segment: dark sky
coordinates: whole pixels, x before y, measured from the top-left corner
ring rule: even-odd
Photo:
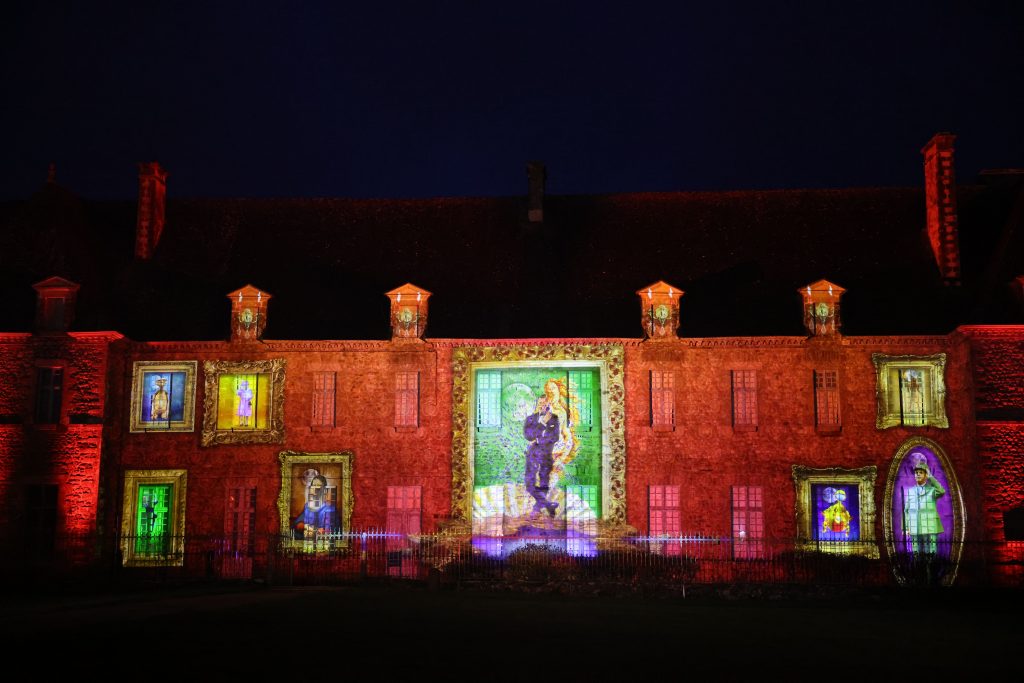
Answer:
[[[134,198],[137,161],[158,159],[170,172],[168,196],[295,196],[396,197],[511,195],[525,192],[525,161],[538,158],[548,165],[548,190],[555,193],[901,185],[920,184],[920,148],[936,130],[956,132],[959,180],[970,181],[982,168],[1024,167],[1024,4],[1018,0],[955,2],[667,3],[522,2],[210,3],[121,3],[123,10],[90,3],[33,2],[4,12],[0,34],[4,91],[1,199],[28,197],[44,182],[48,161],[57,162],[58,182],[89,198]]]

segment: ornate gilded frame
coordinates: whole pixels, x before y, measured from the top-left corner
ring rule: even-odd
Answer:
[[[451,513],[453,519],[469,524],[472,518],[474,433],[470,427],[474,422],[472,413],[475,409],[473,394],[474,369],[490,367],[538,367],[574,364],[584,367],[599,367],[602,380],[602,410],[606,418],[602,425],[602,521],[608,524],[624,524],[626,520],[625,474],[626,452],[624,432],[625,419],[624,400],[624,350],[622,344],[608,343],[589,344],[558,344],[466,346],[454,348],[452,356],[453,387],[452,486]]]
[[[187,476],[187,470],[181,469],[172,470],[125,470],[120,547],[123,565],[127,567],[166,566],[182,566],[184,559],[185,511]],[[171,512],[171,524],[172,534],[169,555],[137,555],[133,549],[134,527],[139,485],[164,485],[169,484],[173,486],[174,500]]]
[[[830,468],[814,468],[793,464],[792,473],[796,491],[797,550],[862,555],[876,559],[880,556],[875,537],[876,506],[874,500],[874,488],[877,476],[877,466],[870,466],[854,469]],[[858,486],[859,514],[861,537],[859,541],[841,542],[819,542],[813,538],[812,526],[816,521],[811,492],[812,484],[834,483],[849,486]]]
[[[294,465],[341,464],[341,493],[342,501],[340,513],[343,533],[337,539],[329,536],[323,549],[347,548],[349,544],[348,533],[351,529],[351,521],[354,505],[352,491],[353,451],[317,453],[291,451],[281,451],[278,457],[280,463],[281,483],[277,504],[280,526],[281,548],[286,549],[308,549],[307,541],[292,538],[290,507],[292,480],[291,472]]]
[[[132,387],[130,407],[130,433],[194,432],[195,390],[198,361],[135,361],[133,365]],[[184,391],[183,418],[180,422],[154,423],[142,422],[141,412],[144,389],[143,378],[145,372],[185,372],[186,382]],[[160,426],[148,426],[152,424]]]
[[[901,425],[913,427],[918,426],[930,426],[948,429],[949,425],[945,409],[945,388],[944,373],[947,357],[945,353],[922,356],[905,355],[893,356],[873,352],[871,357],[876,371],[876,402],[877,408],[876,427],[881,430]],[[890,400],[893,394],[892,379],[890,370],[897,368],[901,370],[912,369],[927,369],[927,385],[925,389],[930,410],[924,416],[924,425],[905,425],[901,416],[898,400],[893,406]],[[894,391],[898,394],[900,388],[896,387]]]
[[[284,426],[283,411],[286,361],[282,358],[262,361],[204,361],[205,386],[204,403],[204,418],[201,445],[205,447],[218,444],[241,444],[282,443],[284,439]],[[222,374],[271,374],[269,428],[261,430],[221,430],[217,428],[217,415],[219,379]]]
[[[953,539],[950,551],[950,562],[953,570],[943,578],[943,585],[951,585],[954,581],[958,571],[965,535],[965,510],[961,486],[945,452],[938,443],[925,437],[915,436],[904,441],[897,451],[890,465],[884,494],[883,525],[886,547],[890,560],[896,556],[893,516],[894,486],[904,460],[911,450],[919,446],[929,449],[940,462],[951,490],[946,493],[951,496],[954,521]],[[897,581],[902,584],[907,582],[907,577],[899,573],[896,563],[892,564]]]

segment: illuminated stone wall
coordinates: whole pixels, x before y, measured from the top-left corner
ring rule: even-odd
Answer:
[[[681,486],[681,525],[685,532],[719,538],[731,536],[730,486],[763,486],[766,538],[791,539],[797,534],[791,465],[798,464],[816,468],[877,466],[875,498],[880,508],[890,464],[901,444],[913,436],[925,436],[941,444],[962,482],[975,480],[976,456],[971,442],[973,417],[967,375],[967,345],[946,336],[926,337],[848,337],[829,343],[793,337],[682,339],[677,342],[628,344],[626,357],[629,523],[642,531],[648,528],[646,493],[648,485],[667,484]],[[949,429],[899,426],[883,430],[876,427],[876,377],[870,354],[921,355],[947,353],[946,380]],[[839,433],[819,433],[815,425],[814,371],[838,370],[842,429]],[[758,422],[756,432],[733,429],[731,370],[756,370]],[[649,379],[651,370],[675,372],[675,427],[671,432],[651,429]],[[981,531],[979,497],[968,498],[967,535],[977,538]],[[879,509],[877,538],[882,538]]]
[[[99,510],[100,475],[107,392],[108,360],[111,346],[122,337],[116,333],[73,333],[66,335],[0,334],[0,372],[6,378],[0,391],[0,489],[3,530],[12,535],[31,525],[26,497],[28,486],[55,484],[58,488],[56,534],[80,534],[95,531]],[[64,373],[60,418],[54,425],[32,424],[34,384],[37,366],[60,366]]]

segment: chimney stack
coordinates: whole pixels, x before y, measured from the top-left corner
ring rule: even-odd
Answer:
[[[528,187],[528,221],[532,223],[538,223],[544,220],[543,210],[546,176],[546,169],[542,162],[535,161],[527,163]]]
[[[138,259],[147,260],[153,256],[165,224],[165,201],[167,172],[156,162],[139,163],[139,187],[135,255]]]
[[[955,135],[948,133],[938,133],[921,149],[924,160],[926,211],[926,230],[931,247],[944,283],[948,285],[958,285],[960,281],[960,266],[957,223],[956,192],[953,160]]]

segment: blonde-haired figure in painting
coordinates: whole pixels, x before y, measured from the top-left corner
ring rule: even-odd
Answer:
[[[575,402],[570,400],[569,390],[564,381],[552,378],[545,382],[544,395],[539,398],[534,411],[524,422],[524,435],[529,443],[526,454],[525,479],[525,488],[534,500],[533,515],[546,511],[553,518],[556,514],[558,503],[549,499],[549,492],[561,477],[565,467],[575,458],[579,445],[573,430],[579,419]]]

